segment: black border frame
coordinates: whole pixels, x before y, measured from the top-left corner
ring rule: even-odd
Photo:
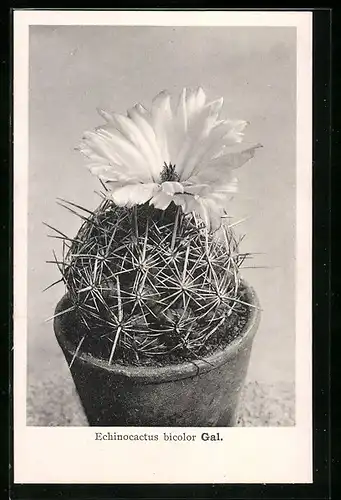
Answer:
[[[9,471],[9,492],[12,499],[50,499],[62,497],[96,499],[114,498],[118,499],[133,498],[223,499],[271,498],[286,499],[330,499],[331,489],[331,476],[330,375],[330,302],[331,298],[330,285],[331,262],[330,258],[331,154],[331,24],[332,12],[329,8],[287,9],[256,9],[252,8],[227,9],[223,7],[190,8],[164,6],[158,5],[143,10],[263,10],[276,11],[281,10],[300,11],[305,10],[313,12],[313,56],[314,60],[313,71],[314,100],[313,105],[314,143],[313,194],[313,363],[314,367],[313,376],[314,480],[313,484],[274,485],[250,484],[241,485],[231,484],[192,484],[150,485],[142,484],[89,485],[61,484],[55,485],[33,484],[13,484],[13,451],[11,447],[13,442],[12,427],[13,419],[11,393],[10,387],[13,379],[13,374],[10,370],[10,381],[1,386],[1,399],[9,392],[9,413],[5,413],[5,441],[9,441],[10,457],[4,469]],[[10,277],[12,268],[12,194],[13,184],[11,167],[12,163],[12,131],[5,126],[2,131],[2,158],[8,178],[1,183],[2,193],[0,199],[3,204],[2,215],[6,214],[1,227],[3,237],[8,239],[8,246],[4,248],[4,258],[1,267],[1,278]],[[9,29],[2,29],[2,34],[5,38],[2,48],[1,62],[6,70],[1,72],[1,89],[5,89],[3,96],[8,92],[8,98],[1,110],[8,118],[2,121],[2,126],[7,123],[12,109],[12,19],[13,9],[27,9],[27,7],[13,7],[9,13]],[[11,321],[12,305],[12,284],[10,278],[8,290],[10,310],[5,306],[5,320],[1,323],[10,333],[9,340],[1,336],[2,347],[1,352],[5,357],[3,367],[12,369],[11,347],[12,343]],[[125,6],[109,10],[142,10]],[[53,8],[53,10],[79,10],[72,8]],[[10,433],[6,429],[6,420],[10,422]],[[4,490],[8,492],[8,477]],[[50,9],[36,7],[32,9],[46,10]],[[10,259],[6,267],[6,257]]]

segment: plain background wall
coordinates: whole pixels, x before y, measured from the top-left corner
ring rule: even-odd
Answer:
[[[263,269],[245,269],[242,274],[256,289],[263,309],[261,325],[255,342],[247,379],[272,384],[294,380],[295,351],[295,234],[296,38],[295,28],[233,27],[176,27],[30,26],[29,214],[28,297],[28,380],[43,377],[44,370],[57,370],[62,356],[53,334],[52,323],[43,322],[54,313],[54,307],[63,293],[63,287],[59,285],[43,293],[43,289],[60,277],[54,265],[44,263],[51,259],[53,248],[60,254],[60,242],[50,238],[43,221],[72,236],[76,234],[80,221],[56,204],[57,196],[93,209],[100,200],[94,192],[100,184],[85,168],[85,159],[75,150],[85,130],[90,130],[103,122],[96,111],[97,107],[122,113],[138,101],[148,105],[153,97],[163,89],[178,94],[183,87],[203,86],[210,100],[224,96],[223,116],[251,121],[244,139],[248,142],[261,142],[265,148],[257,151],[256,157],[238,171],[240,192],[231,205],[231,213],[236,219],[250,217],[237,227],[240,234],[246,234],[242,250],[257,253],[250,265],[267,267]]]

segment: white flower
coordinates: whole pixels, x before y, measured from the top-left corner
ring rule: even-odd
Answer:
[[[208,227],[219,227],[222,217],[226,212],[227,203],[232,193],[236,192],[237,184],[232,172],[254,156],[255,150],[260,144],[237,151],[233,147],[242,141],[243,131],[248,122],[240,120],[223,120],[219,118],[223,102],[223,98],[207,103],[204,90],[200,88],[193,92],[183,89],[176,109],[172,110],[170,96],[165,90],[153,100],[150,112],[139,103],[129,110],[126,116],[98,110],[107,123],[93,131],[85,133],[80,149],[91,161],[89,169],[105,183],[110,196],[118,206],[132,206],[149,202],[159,209],[165,210],[172,201],[186,213],[196,212]]]

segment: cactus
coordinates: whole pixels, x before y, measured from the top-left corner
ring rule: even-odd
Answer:
[[[169,362],[173,360],[200,358],[217,347],[225,345],[236,335],[247,320],[249,307],[239,269],[248,254],[239,253],[239,242],[228,219],[225,200],[226,193],[234,190],[235,181],[230,175],[230,171],[250,159],[258,145],[238,153],[225,153],[223,160],[231,163],[227,182],[220,178],[221,156],[214,154],[212,172],[216,166],[216,178],[209,185],[206,172],[201,173],[194,163],[187,159],[179,173],[176,162],[164,161],[157,178],[155,172],[155,145],[151,139],[143,159],[150,167],[150,180],[139,164],[135,168],[133,161],[124,169],[123,155],[128,153],[138,162],[140,158],[137,147],[154,132],[156,138],[158,129],[152,117],[161,109],[167,110],[168,96],[163,96],[153,115],[153,109],[147,122],[146,111],[128,112],[128,118],[101,112],[108,125],[86,135],[80,150],[96,163],[91,163],[90,170],[99,177],[105,190],[102,201],[94,213],[69,201],[62,204],[81,218],[83,222],[76,236],[70,239],[60,232],[63,242],[63,255],[60,261],[55,258],[67,290],[70,306],[60,314],[69,313],[74,322],[74,341],[78,344],[75,357],[81,349],[106,360],[110,364],[114,362],[144,364]],[[198,101],[203,98],[201,88],[181,104],[187,113],[186,138],[191,130],[190,99],[193,95],[197,97],[197,114],[204,114],[203,125],[209,120],[212,132],[222,124],[217,121],[216,102],[205,106]],[[230,135],[241,129],[239,121],[230,128]],[[198,127],[198,118],[192,117],[192,126]],[[192,144],[187,141],[185,151],[191,150]],[[184,156],[181,150],[178,156],[179,164]],[[139,124],[144,136],[136,129]],[[115,146],[119,150],[115,158]]]

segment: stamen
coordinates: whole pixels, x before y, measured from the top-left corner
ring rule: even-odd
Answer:
[[[165,161],[160,177],[161,182],[176,182],[180,181],[180,177],[178,173],[175,171],[176,165],[172,165],[170,162],[168,166]]]

